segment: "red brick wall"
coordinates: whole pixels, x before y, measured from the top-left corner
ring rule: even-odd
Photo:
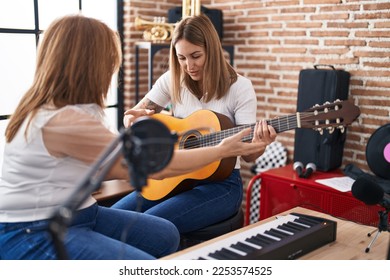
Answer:
[[[224,43],[235,44],[234,65],[239,72],[252,80],[257,94],[258,102],[258,118],[268,118],[294,113],[296,109],[298,80],[299,70],[311,68],[316,64],[331,64],[338,69],[343,69],[351,73],[350,100],[360,107],[361,115],[348,129],[343,159],[343,166],[351,162],[366,171],[370,171],[366,161],[365,152],[367,142],[372,133],[382,125],[389,123],[390,105],[390,4],[388,0],[266,0],[248,1],[210,0],[201,2],[205,7],[222,9],[224,19]],[[126,18],[125,29],[126,54],[125,77],[126,105],[130,107],[134,105],[134,43],[142,39],[142,31],[135,31],[133,23],[136,15],[152,21],[154,16],[166,16],[166,12],[159,12],[181,4],[181,0],[164,0],[160,1],[148,0],[136,1],[126,1],[125,14]],[[278,134],[277,140],[283,143],[288,149],[290,162],[292,160],[294,141],[294,130]],[[166,50],[156,55],[154,69],[155,77],[167,69],[168,59]],[[147,90],[147,70],[146,55],[142,52],[141,63],[141,76],[140,90],[143,95]],[[246,185],[252,175],[248,168],[252,164],[245,164],[242,172]]]

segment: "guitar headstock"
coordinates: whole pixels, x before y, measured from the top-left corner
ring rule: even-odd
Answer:
[[[360,114],[360,109],[355,105],[347,101],[337,100],[331,103],[327,102],[322,105],[316,105],[309,109],[299,114],[299,127],[304,128],[312,128],[322,134],[324,129],[327,129],[331,134],[335,128],[340,129],[343,133],[346,126],[352,123]]]

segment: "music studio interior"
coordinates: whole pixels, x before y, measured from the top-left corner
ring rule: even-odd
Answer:
[[[185,249],[164,259],[246,259],[379,260],[390,259],[389,238],[390,182],[390,35],[390,2],[386,0],[371,1],[367,0],[276,1],[210,0],[128,0],[106,1],[78,0],[48,1],[30,0],[21,12],[18,1],[1,1],[0,6],[0,54],[1,82],[6,88],[0,96],[0,130],[3,137],[7,122],[26,86],[30,83],[34,67],[36,43],[42,30],[56,17],[69,13],[80,12],[104,20],[121,34],[124,57],[119,76],[113,82],[106,112],[115,126],[121,129],[123,112],[136,104],[152,86],[154,81],[168,69],[170,35],[176,22],[183,17],[203,13],[211,19],[219,35],[228,60],[238,72],[252,81],[257,97],[257,118],[275,121],[276,125],[287,116],[295,116],[299,121],[293,126],[279,132],[275,142],[269,145],[263,155],[251,164],[242,162],[241,175],[245,186],[241,210],[236,215],[222,222],[181,237]],[[93,193],[99,204],[108,206],[134,189],[125,181],[104,181]],[[268,243],[260,237],[273,235],[272,242]],[[4,141],[2,137],[0,147],[2,151]],[[304,114],[310,117],[300,119]]]

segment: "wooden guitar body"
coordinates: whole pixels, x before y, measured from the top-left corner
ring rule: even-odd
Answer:
[[[226,116],[207,110],[201,110],[194,113],[185,119],[181,119],[162,114],[156,114],[152,117],[162,122],[173,132],[177,132],[178,140],[175,149],[184,149],[199,148],[201,145],[195,141],[200,137],[212,133],[234,127],[232,123]],[[157,200],[167,196],[168,197],[192,188],[198,181],[203,180],[217,181],[225,179],[229,176],[235,165],[236,161],[236,157],[232,158],[228,158],[214,162],[198,170],[178,176],[167,178],[162,180],[148,179],[147,184],[143,189],[141,193],[144,198],[151,200]]]

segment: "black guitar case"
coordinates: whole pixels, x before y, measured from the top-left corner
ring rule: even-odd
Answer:
[[[302,112],[312,107],[317,104],[321,105],[327,102],[333,102],[338,99],[341,100],[347,100],[349,91],[350,73],[343,70],[336,70],[333,66],[327,65],[315,65],[313,69],[305,69],[300,71],[299,78],[297,105],[297,111]],[[328,130],[324,130],[322,135],[318,132],[308,128],[297,128],[295,131],[294,154],[294,162],[299,161],[305,165],[308,163],[314,163],[319,171],[328,171],[340,167],[342,162],[344,144],[346,137],[346,128],[343,133],[339,129],[335,129],[331,134]]]

